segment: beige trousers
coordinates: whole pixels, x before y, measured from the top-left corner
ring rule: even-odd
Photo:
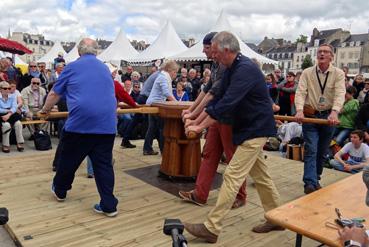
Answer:
[[[10,146],[10,140],[9,142],[11,126],[10,123],[6,122],[3,122],[2,125],[2,145],[5,146]],[[22,133],[22,129],[23,129],[22,125],[20,121],[16,121],[14,124],[14,127],[16,138],[17,143],[24,143],[24,139]]]
[[[271,210],[279,205],[279,194],[268,172],[268,170],[263,153],[263,147],[267,139],[268,138],[256,138],[254,139],[248,140],[239,145],[230,163],[225,170],[223,182],[218,197],[215,207],[209,212],[207,219],[204,223],[207,229],[214,234],[219,235],[222,228],[222,220],[229,212],[239,190],[239,189],[249,173],[253,180],[265,211]]]

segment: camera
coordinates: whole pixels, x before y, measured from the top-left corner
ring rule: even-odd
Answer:
[[[0,225],[4,225],[8,222],[9,218],[8,210],[5,208],[0,208]]]
[[[350,228],[354,226],[356,227],[363,228],[364,226],[363,224],[357,221],[356,221],[349,219],[335,219],[335,221],[339,226],[344,227],[348,227]]]

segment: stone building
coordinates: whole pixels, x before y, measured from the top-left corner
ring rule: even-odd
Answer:
[[[16,41],[24,45],[34,53],[30,54],[26,54],[19,57],[25,62],[28,63],[31,61],[36,61],[46,54],[51,48],[54,44],[54,42],[49,40],[46,40],[43,35],[37,34],[31,34],[20,32],[13,32],[8,38],[12,40]]]

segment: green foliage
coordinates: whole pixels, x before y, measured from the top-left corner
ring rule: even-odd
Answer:
[[[307,39],[308,37],[304,35],[301,34],[299,38],[296,39],[296,43],[300,42],[306,44],[307,43]]]
[[[303,62],[301,66],[302,69],[305,69],[310,67],[313,66],[313,63],[310,55],[306,55]]]

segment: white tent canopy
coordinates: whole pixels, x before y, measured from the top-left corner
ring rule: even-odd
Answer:
[[[55,58],[57,57],[60,52],[64,54],[65,54],[65,50],[64,49],[59,41],[56,41],[51,49],[42,57],[36,62],[38,62],[53,63]]]
[[[122,60],[127,61],[132,59],[137,56],[138,52],[135,50],[126,36],[123,30],[121,29],[118,34],[116,38],[111,45],[98,56],[99,59],[105,62],[111,62],[115,63]]]
[[[179,37],[172,24],[170,21],[167,21],[165,25],[156,39],[151,45],[131,61],[134,62],[146,62],[164,58],[166,58],[175,54],[189,50],[187,48]]]
[[[226,18],[223,12],[222,12],[219,17],[215,25],[209,32],[213,32],[228,31],[233,33],[237,38],[239,42],[241,51],[242,54],[250,58],[256,58],[260,63],[265,64],[273,64],[277,65],[278,62],[270,59],[262,55],[257,53],[247,46],[238,36],[233,30],[230,24]],[[196,61],[207,60],[206,55],[202,51],[203,47],[202,40],[196,44],[185,51],[177,54],[169,58],[179,61]]]
[[[78,51],[78,45],[82,39],[83,38],[79,38],[76,43],[72,50],[69,51],[64,57],[64,58],[67,64],[68,63],[74,61],[80,57]]]

